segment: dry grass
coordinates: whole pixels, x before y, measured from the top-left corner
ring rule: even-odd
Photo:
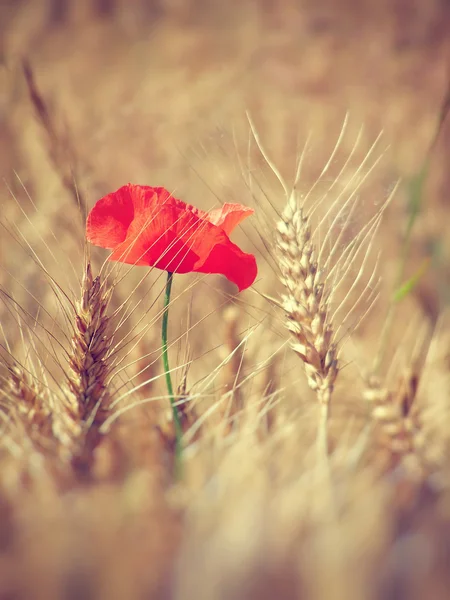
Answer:
[[[281,2],[181,2],[18,2],[0,7],[1,58],[0,85],[6,92],[1,101],[0,173],[5,178],[0,224],[0,599],[253,599],[447,599],[448,592],[450,413],[448,190],[446,7],[437,1],[405,4],[341,1],[337,3]],[[235,237],[237,242],[257,256],[260,274],[253,288],[240,295],[220,277],[175,276],[170,312],[169,353],[184,443],[182,479],[174,481],[174,431],[162,367],[160,335],[164,273],[103,262],[107,254],[92,247],[88,260],[84,237],[85,212],[99,197],[128,181],[169,187],[180,198],[207,209],[227,200],[252,205],[256,213]],[[425,182],[416,176],[428,159]]]

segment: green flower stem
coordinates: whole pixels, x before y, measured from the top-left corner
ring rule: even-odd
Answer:
[[[180,477],[181,471],[182,447],[182,429],[180,417],[177,408],[175,404],[176,400],[174,395],[170,372],[168,352],[168,322],[170,298],[173,279],[173,273],[168,272],[164,301],[164,309],[162,323],[162,348],[163,352],[162,356],[167,388],[170,400],[172,410],[175,433],[175,470],[176,478]]]

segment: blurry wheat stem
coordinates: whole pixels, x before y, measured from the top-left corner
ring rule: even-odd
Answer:
[[[71,195],[80,211],[84,215],[86,204],[85,199],[80,192],[76,185],[77,158],[75,150],[69,136],[57,124],[48,102],[41,90],[36,81],[35,74],[30,62],[25,58],[23,61],[22,66],[26,84],[31,103],[34,109],[37,119],[46,135],[48,143],[47,151],[51,162],[63,186]]]
[[[162,356],[165,373],[166,382],[172,410],[175,434],[175,474],[178,479],[181,472],[182,446],[182,429],[181,422],[176,404],[171,377],[169,364],[168,349],[168,322],[170,298],[173,279],[173,273],[168,272],[164,299],[164,305],[162,321]]]

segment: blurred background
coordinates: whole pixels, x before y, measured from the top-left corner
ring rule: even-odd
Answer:
[[[28,446],[12,445],[5,434],[0,495],[0,598],[18,598],[23,584],[38,598],[88,598],[96,575],[107,581],[104,598],[289,598],[291,573],[300,581],[302,598],[448,598],[449,551],[449,360],[448,326],[440,320],[450,299],[450,119],[445,118],[449,104],[450,1],[439,0],[0,0],[0,351],[55,370],[58,387],[74,327],[62,298],[79,299],[84,247],[84,212],[104,195],[129,182],[166,187],[181,199],[205,209],[227,201],[248,204],[257,209],[233,239],[258,256],[259,274],[255,287],[236,298],[224,278],[207,276],[171,309],[170,338],[176,385],[182,380],[180,364],[192,361],[186,396],[197,391],[207,407],[244,380],[233,401],[248,408],[241,437],[223,437],[214,423],[229,417],[228,406],[200,430],[199,452],[191,460],[185,493],[168,500],[172,435],[165,396],[159,406],[167,432],[151,412],[153,402],[130,414],[117,438],[131,472],[117,475],[118,487],[109,486],[108,472],[115,473],[116,434],[105,438],[98,463],[105,461],[105,486],[73,488],[64,477],[50,481],[44,460],[29,476]],[[249,117],[256,134],[288,184],[292,184],[299,158],[304,155],[299,194],[306,195],[320,244],[330,227],[341,256],[393,195],[374,238],[360,245],[370,247],[360,288],[373,278],[372,309],[367,317],[367,296],[348,321],[333,318],[342,348],[340,377],[333,397],[331,434],[346,451],[333,453],[333,495],[328,498],[328,481],[310,478],[316,426],[315,403],[297,356],[289,348],[282,314],[256,292],[276,295],[278,283],[276,263],[267,248],[286,197],[257,148]],[[430,363],[419,397],[430,414],[423,445],[435,458],[440,478],[417,480],[396,467],[398,457],[393,450],[384,478],[367,472],[354,457],[368,433],[364,376],[373,362],[395,286],[400,294],[380,380],[407,416],[422,370],[412,359],[429,351]],[[151,382],[152,375],[161,374],[159,314],[163,278],[155,285],[136,268],[114,291],[112,308],[125,307],[116,336],[127,353],[126,369],[115,355],[115,392],[132,387],[133,399],[156,399],[165,382]],[[171,597],[167,589],[173,553],[182,537],[179,592]],[[17,570],[14,552],[17,533],[32,569]],[[67,592],[50,594],[46,586],[58,571]],[[351,285],[357,280],[365,249],[345,273]],[[179,275],[174,283],[177,298],[192,279]],[[329,529],[328,501],[335,503],[339,520]],[[412,368],[405,393],[399,363]],[[92,248],[95,273],[107,254]],[[380,449],[367,438],[367,464]],[[9,529],[10,517],[18,511],[17,530]],[[243,354],[235,352],[250,331]],[[167,593],[142,594],[141,587]],[[219,382],[205,385],[215,372]],[[266,396],[273,404],[264,415]],[[342,421],[335,416],[350,407]],[[128,341],[140,338],[129,352]]]

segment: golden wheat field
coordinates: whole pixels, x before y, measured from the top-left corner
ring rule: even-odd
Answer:
[[[0,600],[171,599],[443,600],[450,597],[450,202],[450,137],[449,4],[443,0],[129,0],[3,0],[0,11]],[[169,195],[197,208],[182,209],[201,224],[188,239],[173,219],[161,232],[163,251],[145,245],[144,254],[127,262],[118,252],[118,225],[93,216],[96,202],[129,183],[168,189]],[[232,204],[251,208],[233,235],[220,220]],[[154,219],[134,233],[133,243],[154,234]],[[164,267],[164,254],[184,251],[177,268]],[[206,263],[186,264],[195,248],[203,248]],[[259,267],[256,277],[247,273],[253,254]],[[85,229],[104,227],[106,242]],[[136,211],[120,241],[136,227]],[[207,247],[209,236],[220,236],[221,245]]]

